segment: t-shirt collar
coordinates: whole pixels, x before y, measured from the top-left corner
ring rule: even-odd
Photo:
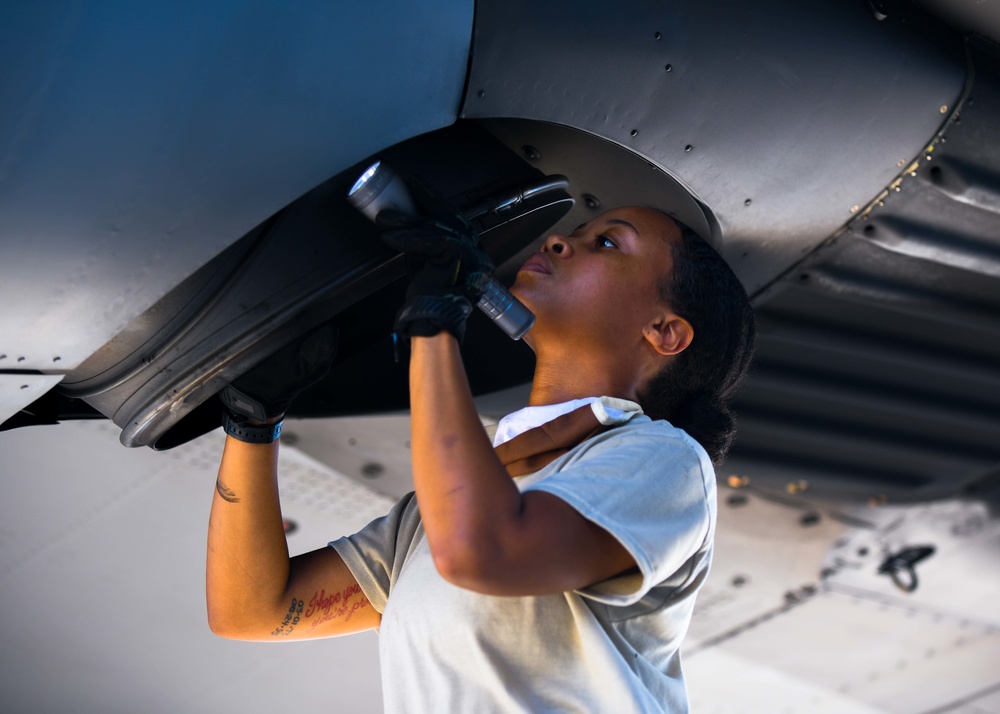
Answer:
[[[604,396],[575,399],[557,404],[525,407],[502,418],[498,424],[493,441],[494,447],[506,442],[523,433],[588,404],[601,424],[608,426],[621,424],[642,413],[640,405],[629,400]]]

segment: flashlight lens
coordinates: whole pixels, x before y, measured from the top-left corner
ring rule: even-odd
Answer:
[[[375,174],[379,167],[381,162],[377,161],[369,167],[356,181],[348,193],[348,196],[352,196],[366,184],[371,177]]]

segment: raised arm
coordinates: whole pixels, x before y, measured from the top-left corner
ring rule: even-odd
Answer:
[[[338,554],[328,547],[289,559],[281,515],[277,483],[278,443],[271,428],[261,427],[278,423],[297,393],[326,375],[335,352],[336,334],[329,326],[322,326],[279,350],[220,393],[231,418],[227,423],[228,434],[225,447],[213,501],[209,526],[206,581],[209,624],[214,632],[227,638],[271,641],[325,637],[378,627],[380,619]]]
[[[212,506],[208,537],[206,586],[209,624],[214,633],[227,638],[263,641],[281,641],[336,636],[378,627],[381,617],[372,607],[338,554],[329,547],[289,559],[280,510],[276,475],[278,444],[249,444],[227,437]]]
[[[635,561],[611,534],[585,518],[559,497],[534,490],[522,495],[497,457],[478,419],[455,337],[444,332],[432,337],[413,339],[410,375],[413,467],[417,497],[428,542],[437,567],[442,576],[457,585],[492,595],[534,595],[558,593],[581,588],[634,568]]]

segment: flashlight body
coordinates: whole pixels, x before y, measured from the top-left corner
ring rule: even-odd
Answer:
[[[534,314],[516,298],[500,283],[491,276],[484,276],[478,287],[484,291],[476,306],[483,312],[509,336],[515,340],[521,339],[533,325],[535,320]]]

